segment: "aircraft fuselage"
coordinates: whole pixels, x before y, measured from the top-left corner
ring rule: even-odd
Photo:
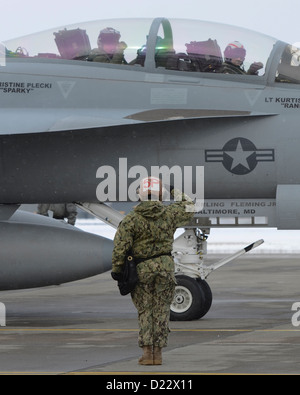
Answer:
[[[97,21],[11,40],[0,46],[0,235],[2,241],[0,265],[0,289],[15,289],[58,284],[101,273],[111,267],[112,241],[81,232],[69,226],[22,213],[12,214],[21,203],[99,202],[99,184],[104,185],[109,169],[115,170],[114,202],[130,200],[126,188],[139,179],[139,169],[145,169],[149,176],[153,167],[182,170],[182,178],[187,179],[186,169],[191,171],[188,180],[192,190],[197,189],[199,174],[196,168],[204,168],[204,208],[194,227],[220,225],[220,215],[228,215],[235,225],[240,216],[246,224],[291,229],[300,229],[300,139],[298,130],[300,103],[300,50],[276,39],[240,28],[199,21],[186,21],[157,18],[153,20],[125,20]],[[111,25],[123,38],[118,47],[122,52],[122,65],[100,52],[99,32]],[[225,71],[234,47],[245,55],[242,68],[232,74]],[[33,241],[39,245],[35,252]]]
[[[118,170],[120,158],[127,158],[129,168],[139,164],[150,171],[151,166],[205,166],[205,197],[209,199],[268,198],[275,197],[277,184],[285,183],[288,175],[289,183],[299,184],[299,140],[297,126],[299,106],[296,90],[248,84],[244,82],[235,82],[235,87],[231,90],[232,81],[224,83],[224,78],[207,80],[191,74],[180,76],[176,72],[148,74],[142,70],[122,70],[119,65],[111,68],[100,65],[85,68],[82,64],[70,65],[68,75],[62,75],[60,65],[12,59],[8,62],[1,76],[0,94],[2,101],[0,147],[1,156],[0,173],[0,203],[23,203],[77,201],[96,201],[96,189],[99,181],[96,177],[97,169],[102,166],[111,166]],[[29,74],[32,68],[38,70],[34,76]]]

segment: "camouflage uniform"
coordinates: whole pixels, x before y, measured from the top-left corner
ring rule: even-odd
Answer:
[[[194,216],[194,204],[189,197],[176,190],[172,192],[176,203],[166,206],[159,201],[143,201],[130,213],[126,217],[120,224],[114,239],[113,262],[113,273],[120,273],[127,253],[131,251],[136,260],[144,259],[137,267],[139,282],[131,296],[134,304],[138,311],[140,332],[139,337],[139,347],[150,346],[166,347],[168,338],[170,307],[174,294],[176,282],[174,274],[174,263],[171,254],[176,228],[183,226],[189,222]]]

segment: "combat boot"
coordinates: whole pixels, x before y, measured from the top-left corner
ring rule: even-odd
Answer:
[[[139,360],[139,364],[142,365],[153,365],[153,355],[152,346],[143,346],[143,354],[141,358]]]
[[[153,355],[153,365],[162,365],[162,349],[160,347],[156,346],[154,346]]]

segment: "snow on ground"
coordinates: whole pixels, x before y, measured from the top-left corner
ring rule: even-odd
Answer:
[[[264,239],[265,243],[250,253],[263,254],[300,254],[300,231],[279,231],[273,228],[241,228],[237,229],[227,228],[222,229],[212,229],[208,241],[208,253],[233,253],[260,239]],[[114,239],[115,231],[113,228],[99,220],[89,219],[87,220],[78,220],[76,226],[81,229],[90,233],[93,233],[110,239]]]

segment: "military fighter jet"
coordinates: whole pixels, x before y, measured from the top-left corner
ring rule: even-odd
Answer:
[[[71,281],[110,270],[112,242],[53,220],[18,211],[21,204],[74,202],[116,227],[122,217],[113,205],[130,203],[142,169],[150,174],[153,167],[162,172],[167,169],[173,178],[180,176],[182,184],[194,194],[199,186],[205,200],[192,222],[174,243],[174,255],[178,285],[171,310],[173,319],[194,319],[202,317],[210,308],[213,296],[205,278],[215,269],[223,265],[228,259],[207,267],[204,262],[207,239],[211,227],[276,227],[280,229],[300,229],[300,148],[298,127],[300,106],[300,49],[262,34],[237,27],[194,20],[157,18],[153,20],[143,19],[101,20],[59,28],[2,43],[0,54],[0,237],[0,290],[46,286]],[[238,252],[231,259],[259,245],[260,241]]]

